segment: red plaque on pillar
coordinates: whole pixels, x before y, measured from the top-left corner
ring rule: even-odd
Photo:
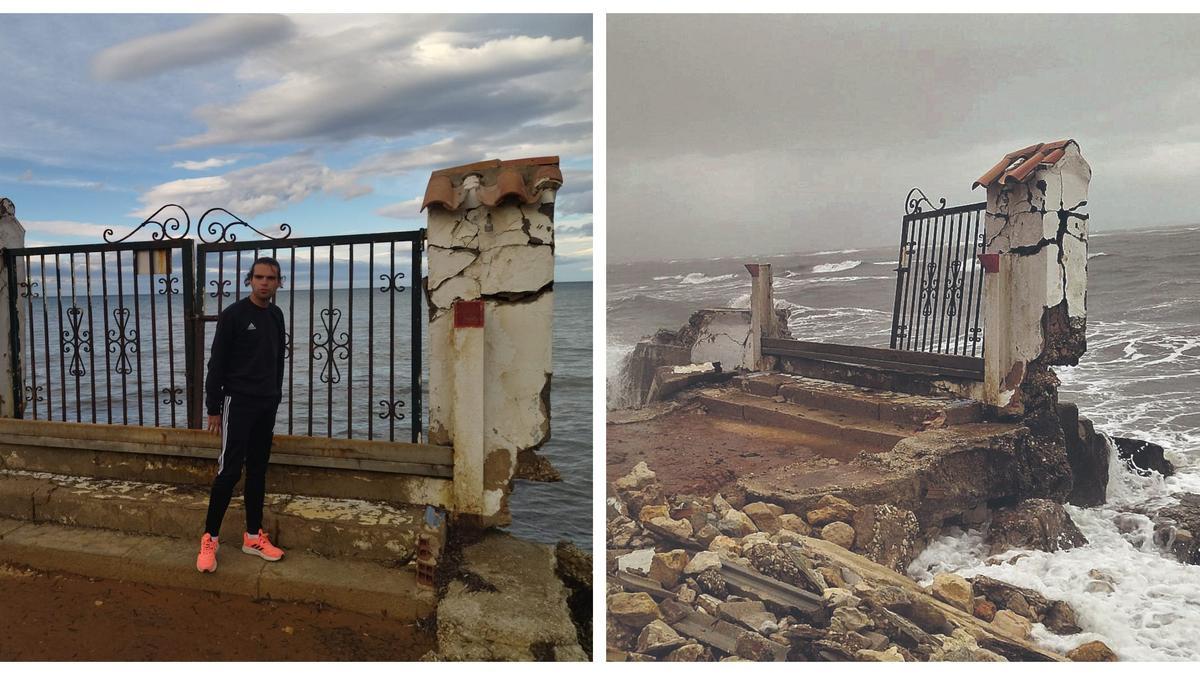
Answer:
[[[985,272],[990,273],[997,273],[999,270],[999,262],[1000,258],[998,253],[984,253],[978,255],[979,261]]]
[[[484,304],[482,300],[460,300],[455,302],[454,307],[454,328],[482,328],[484,325]]]

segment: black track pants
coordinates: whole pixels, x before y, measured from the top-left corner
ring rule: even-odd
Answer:
[[[241,476],[243,464],[246,470],[244,497],[248,533],[256,534],[262,526],[262,518],[266,472],[269,460],[278,401],[273,399],[259,399],[237,396],[226,396],[222,412],[221,451],[218,461],[218,472],[211,489],[205,531],[214,537],[218,537],[221,524],[235,487]]]

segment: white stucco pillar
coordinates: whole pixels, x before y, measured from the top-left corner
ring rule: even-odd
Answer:
[[[9,311],[13,300],[20,298],[19,287],[13,287],[11,277],[15,276],[18,285],[24,275],[22,269],[11,270],[7,267],[4,256],[0,255],[0,417],[15,418],[23,403],[18,394],[14,394],[17,385],[15,381],[20,369],[19,350],[13,339],[13,331],[17,330],[18,340],[25,310],[17,301],[17,319],[15,326]],[[25,247],[25,230],[16,218],[13,202],[6,198],[0,198],[0,251]],[[14,373],[14,353],[17,357],[16,369]]]
[[[983,301],[984,331],[984,401],[1007,412],[1021,415],[1025,408],[1019,390],[1032,366],[1075,365],[1086,349],[1086,312],[1088,215],[1084,212],[1091,172],[1075,141],[1034,145],[1009,155],[975,183],[987,187],[984,255],[980,261],[996,270],[987,275]]]
[[[549,437],[554,254],[553,209],[556,192],[563,182],[557,156],[502,162],[497,160],[437,171],[431,176],[423,207],[428,209],[426,294],[430,313],[429,434],[430,442],[454,446],[455,511],[461,516],[474,516],[483,526],[509,523],[507,502],[520,451],[539,448]]]
[[[762,352],[762,338],[776,336],[774,327],[776,320],[773,297],[773,278],[770,264],[746,264],[745,266],[752,278],[750,307],[751,311],[751,327],[749,339],[750,357],[753,371],[764,370],[765,362]]]

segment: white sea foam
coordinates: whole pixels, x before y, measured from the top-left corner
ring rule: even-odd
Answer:
[[[1035,626],[1034,638],[1045,647],[1064,652],[1090,640],[1102,640],[1124,660],[1195,660],[1200,658],[1200,645],[1193,636],[1200,634],[1200,567],[1182,564],[1166,556],[1154,542],[1152,520],[1143,514],[1127,511],[1132,507],[1146,508],[1148,502],[1169,503],[1174,487],[1160,477],[1142,477],[1124,470],[1110,443],[1110,474],[1107,504],[1089,510],[1068,505],[1066,509],[1090,543],[1074,549],[1050,553],[1038,551],[1010,551],[989,557],[980,532],[950,530],[929,546],[907,570],[912,577],[927,585],[938,572],[954,572],[966,578],[981,574],[1040,592],[1048,598],[1065,600],[1077,610],[1082,633],[1069,636],[1056,636],[1040,625]],[[1088,591],[1093,569],[1116,580],[1112,592]]]
[[[807,255],[823,255],[846,254],[859,252],[863,249],[844,249],[842,250],[820,251]]]
[[[891,261],[872,262],[871,264],[876,265],[887,265],[889,266],[898,264],[897,263],[897,261],[893,260]]]
[[[1090,253],[1087,255],[1087,259],[1092,259],[1097,257],[1110,255],[1105,252],[1097,252],[1095,253]]]
[[[860,265],[862,261],[854,260],[848,260],[839,263],[821,264],[817,265],[812,268],[812,273],[821,273],[838,272],[852,269]]]
[[[683,276],[680,280],[680,284],[704,284],[733,279],[738,275],[733,274],[729,274],[710,277],[698,272],[694,272]]]

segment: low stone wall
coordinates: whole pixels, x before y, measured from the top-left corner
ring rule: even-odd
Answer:
[[[115,479],[203,485],[212,483],[221,439],[202,430],[0,419],[0,468]],[[269,492],[384,501],[449,509],[453,507],[452,448],[431,445],[275,435],[267,488]]]

